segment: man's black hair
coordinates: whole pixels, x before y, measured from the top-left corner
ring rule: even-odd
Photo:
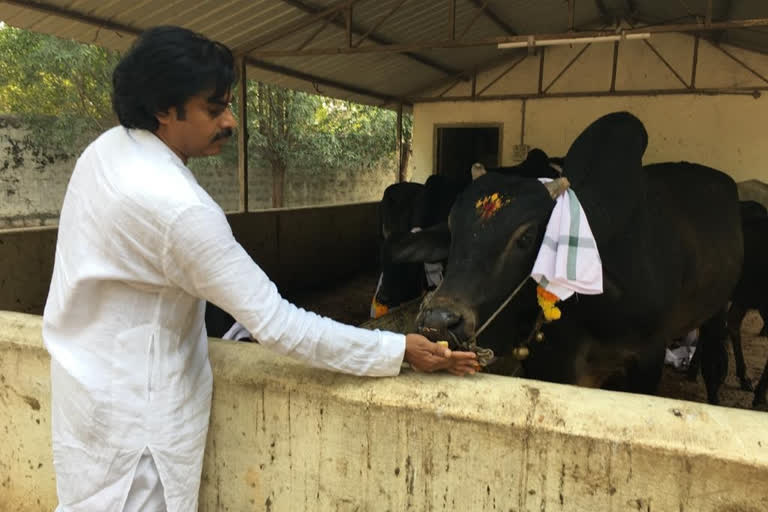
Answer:
[[[129,51],[124,55],[113,72],[113,108],[121,124],[126,127],[147,129],[153,132],[158,129],[157,113],[167,112],[169,108],[176,107],[179,117],[184,118],[184,105],[189,98],[204,91],[212,91],[210,100],[224,98],[231,89],[237,78],[232,53],[226,46],[184,28],[172,26],[160,26],[148,30],[141,34]]]

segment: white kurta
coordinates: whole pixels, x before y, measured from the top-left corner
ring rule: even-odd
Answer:
[[[116,127],[103,134],[82,153],[70,181],[61,213],[53,276],[43,319],[43,338],[51,357],[53,448],[60,509],[66,511],[121,511],[142,453],[147,447],[154,458],[164,488],[168,512],[196,510],[204,448],[209,418],[212,384],[202,298],[214,302],[234,316],[265,346],[322,368],[370,376],[398,375],[404,352],[404,336],[348,326],[298,308],[281,298],[274,285],[235,240],[222,210],[199,185],[180,159],[151,132]]]

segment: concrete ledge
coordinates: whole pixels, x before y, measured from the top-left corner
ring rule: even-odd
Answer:
[[[768,414],[679,401],[580,388],[487,375],[461,379],[445,376],[408,373],[396,378],[364,379],[307,368],[254,345],[212,341],[210,350],[215,377],[213,406],[200,500],[200,511],[270,510],[274,511],[323,510],[620,511],[758,512],[768,509]],[[0,444],[0,500],[3,510],[52,510],[56,503],[51,463],[47,355],[41,345],[39,317],[0,311],[0,426],[5,442]]]

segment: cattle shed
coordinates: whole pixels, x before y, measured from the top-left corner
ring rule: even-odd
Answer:
[[[412,155],[399,177],[423,183],[430,175],[464,173],[475,160],[490,166],[516,164],[535,146],[554,156],[564,156],[574,138],[592,121],[609,112],[627,109],[643,121],[650,137],[643,163],[688,160],[723,170],[737,181],[768,179],[768,2],[761,0],[184,0],[122,2],[117,0],[0,0],[0,20],[9,25],[124,51],[145,28],[168,23],[193,29],[232,48],[247,78],[413,114]],[[489,375],[463,380],[410,373],[394,379],[367,380],[308,369],[255,346],[213,341],[214,399],[199,510],[392,510],[755,511],[768,510],[768,416],[764,413]],[[6,442],[0,446],[0,510],[43,511],[56,507],[50,436],[49,360],[41,342],[40,321],[52,267],[56,227],[0,231],[0,310],[0,351],[0,425]],[[304,282],[322,286],[369,267],[376,254],[376,204],[247,212],[247,189],[241,185],[240,212],[229,214],[234,233],[248,251],[282,287]],[[248,183],[248,155],[240,132],[239,181]]]

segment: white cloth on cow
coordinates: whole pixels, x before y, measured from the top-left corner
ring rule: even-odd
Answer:
[[[222,337],[221,339],[238,341],[243,340],[252,340],[253,338],[251,334],[246,327],[236,321],[232,326]]]
[[[696,349],[696,346],[681,346],[674,349],[666,348],[665,353],[665,359],[664,361],[666,365],[672,366],[676,369],[686,369],[690,364],[690,362]]]
[[[149,448],[161,480],[168,512],[197,511],[202,465],[211,407],[212,377],[204,319],[205,299],[219,305],[252,332],[263,346],[323,368],[369,376],[398,375],[404,355],[405,335],[357,328],[302,310],[282,298],[269,278],[236,241],[223,211],[203,189],[178,156],[150,131],[114,127],[90,144],[77,161],[61,209],[53,275],[43,317],[42,338],[51,357],[51,402],[53,458],[60,512],[122,512],[144,449]]]
[[[665,364],[670,365],[677,369],[687,369],[696,350],[699,334],[699,329],[690,330],[680,341],[679,346],[671,349],[667,347],[665,355]]]
[[[584,212],[573,190],[569,189],[556,199],[556,203],[547,225],[543,241],[533,267],[531,275],[544,289],[556,296],[563,301],[575,293],[591,295],[603,293],[602,266],[597,245]],[[542,182],[552,181],[541,177]]]

